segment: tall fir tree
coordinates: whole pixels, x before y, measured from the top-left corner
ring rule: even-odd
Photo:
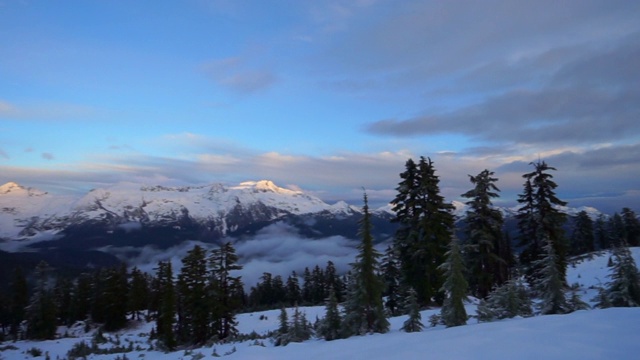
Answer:
[[[445,201],[440,194],[439,179],[436,175],[434,165],[430,158],[421,157],[417,165],[410,158],[406,163],[406,171],[400,174],[401,181],[396,189],[398,193],[392,202],[392,208],[396,215],[394,221],[399,223],[399,228],[396,233],[394,244],[399,254],[403,281],[407,287],[412,287],[417,291],[420,303],[428,304],[434,301],[440,305],[444,297],[440,290],[444,280],[443,275],[437,267],[443,262],[448,242],[453,232],[454,220],[452,213],[453,206]]]
[[[369,332],[384,333],[389,330],[389,324],[384,311],[382,296],[384,285],[379,276],[379,260],[381,255],[373,246],[372,228],[367,197],[365,192],[364,197],[363,216],[359,223],[361,242],[358,246],[358,253],[355,261],[352,265],[353,275],[353,281],[352,288],[348,295],[346,311],[351,312],[345,317],[346,327],[356,335]]]
[[[133,319],[138,320],[140,319],[140,315],[142,311],[148,309],[149,301],[149,281],[147,275],[141,271],[136,266],[131,270],[130,277],[130,289],[128,299],[128,311],[131,315]]]
[[[484,170],[476,176],[469,175],[470,181],[475,187],[460,196],[470,199],[467,203],[468,207],[465,220],[465,230],[467,237],[466,257],[469,270],[469,277],[470,287],[475,295],[485,299],[493,287],[501,285],[508,278],[508,270],[505,274],[505,267],[500,265],[506,264],[509,259],[502,259],[499,246],[504,243],[502,229],[504,221],[501,212],[493,207],[492,199],[498,197],[499,188],[494,184],[498,179],[494,177],[494,173],[488,170]]]
[[[219,339],[225,339],[231,336],[237,335],[237,322],[235,318],[235,312],[239,309],[242,304],[242,299],[238,296],[241,292],[243,285],[240,276],[237,276],[237,271],[241,270],[242,266],[238,264],[238,257],[232,244],[228,242],[212,252],[209,259],[210,273],[210,293],[213,303],[211,306],[214,311],[214,331],[218,336]]]
[[[457,238],[455,236],[451,238],[449,249],[446,254],[446,261],[440,266],[445,275],[445,281],[442,289],[446,296],[441,311],[442,320],[447,327],[465,325],[467,321],[467,314],[464,306],[464,302],[467,298],[468,284],[464,276],[465,269],[461,251]]]
[[[174,333],[176,310],[176,304],[174,282],[172,266],[170,261],[165,262],[159,262],[156,271],[155,287],[154,291],[158,300],[156,322],[156,336],[163,346],[169,350],[173,350],[177,344]]]
[[[179,308],[178,328],[179,342],[183,343],[200,344],[204,343],[211,335],[210,327],[211,319],[210,320],[211,311],[209,298],[207,292],[207,267],[206,254],[204,249],[197,244],[182,260],[183,265],[178,278],[177,288]]]
[[[525,286],[519,278],[514,277],[501,286],[494,289],[487,298],[481,301],[477,309],[477,317],[479,321],[492,321],[496,319],[512,318],[516,316],[527,317],[533,316],[532,302]]]
[[[518,202],[522,205],[518,212],[518,225],[520,232],[520,245],[525,247],[520,256],[521,263],[529,267],[527,274],[532,282],[537,272],[536,266],[530,267],[539,259],[547,255],[543,248],[548,242],[553,247],[558,270],[562,278],[566,278],[568,244],[564,236],[563,226],[567,216],[556,207],[568,204],[557,197],[555,191],[557,186],[549,172],[557,169],[547,165],[545,161],[539,161],[531,164],[535,168],[532,172],[524,174],[525,182],[523,193],[519,197]]]

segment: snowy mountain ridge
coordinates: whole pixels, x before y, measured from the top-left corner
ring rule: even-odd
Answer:
[[[283,188],[268,180],[242,182],[237,185],[230,186],[219,183],[199,186],[170,187],[157,185],[153,186],[124,182],[92,190],[80,198],[50,194],[12,182],[0,186],[0,238],[9,239],[29,238],[43,231],[58,232],[69,226],[90,222],[97,222],[115,225],[134,222],[141,223],[172,224],[189,221],[207,224],[222,235],[238,228],[237,219],[244,223],[255,221],[270,221],[286,215],[298,215],[324,213],[330,216],[352,215],[361,212],[360,208],[341,201],[334,204],[328,204],[316,197],[305,192]]]

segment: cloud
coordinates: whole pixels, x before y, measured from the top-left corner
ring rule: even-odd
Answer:
[[[277,80],[277,76],[272,71],[265,68],[252,66],[242,59],[238,57],[230,57],[208,62],[201,67],[207,76],[218,85],[226,88],[238,93],[247,94],[255,93],[270,88]]]
[[[74,120],[85,119],[88,117],[94,117],[97,113],[96,109],[85,105],[69,103],[45,102],[32,102],[24,104],[17,104],[8,102],[0,99],[0,119],[19,120]]]
[[[8,159],[10,158],[7,152],[6,152],[2,149],[0,149],[0,158]]]
[[[43,152],[41,155],[42,158],[46,160],[52,160],[54,159],[54,155],[51,153],[47,152]]]

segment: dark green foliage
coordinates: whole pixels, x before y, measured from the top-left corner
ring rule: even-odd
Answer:
[[[25,309],[29,302],[29,298],[27,282],[21,268],[18,267],[14,270],[13,277],[10,287],[11,293],[11,300],[9,308],[10,316],[10,333],[14,340],[18,340],[20,329],[20,324],[25,318]]]
[[[150,294],[149,296],[149,281],[148,276],[141,271],[136,266],[131,270],[130,277],[130,289],[128,299],[129,300],[128,307],[128,312],[131,313],[134,319],[139,320],[141,311],[146,310],[148,307]]]
[[[519,259],[525,266],[533,265],[547,252],[542,249],[547,243],[552,244],[561,279],[566,278],[567,256],[568,248],[562,227],[566,220],[566,215],[558,210],[556,206],[564,206],[568,204],[556,197],[555,191],[557,184],[552,180],[553,176],[548,172],[556,169],[547,165],[543,160],[530,164],[534,167],[534,171],[523,175],[525,179],[524,191],[519,197],[518,202],[522,205],[518,212],[518,225],[520,232],[520,245],[525,247]],[[539,273],[535,266],[531,266],[527,273],[530,281],[535,281],[535,274]]]
[[[464,276],[465,269],[461,252],[457,238],[452,237],[446,256],[446,260],[440,267],[445,275],[445,281],[442,289],[445,294],[445,299],[441,311],[442,320],[447,327],[465,325],[467,321],[467,314],[464,306],[464,302],[467,298],[468,284]]]
[[[75,319],[74,319],[72,299],[73,283],[69,279],[58,277],[53,290],[54,302],[56,307],[57,323],[68,326],[72,324]]]
[[[465,249],[469,273],[470,288],[475,295],[481,298],[485,298],[494,286],[499,286],[508,279],[508,268],[503,265],[509,262],[511,255],[501,251],[500,247],[511,248],[504,244],[502,229],[503,225],[503,218],[501,212],[492,206],[492,198],[497,198],[499,190],[495,184],[498,179],[493,177],[495,173],[485,170],[476,176],[469,176],[474,188],[460,196],[471,199],[465,203],[470,207],[466,214],[465,229],[468,243]]]
[[[291,275],[287,278],[286,287],[286,301],[289,306],[294,306],[302,301],[302,295],[298,277],[294,270]]]
[[[487,298],[481,301],[477,309],[477,316],[479,321],[492,321],[496,319],[512,318],[518,316],[525,317],[529,317],[533,315],[532,306],[532,302],[523,283],[518,278],[513,278],[501,286],[494,289]]]
[[[573,255],[577,255],[595,251],[595,239],[593,222],[585,210],[579,212],[576,216],[573,229],[573,232],[571,236],[571,244],[570,253]]]
[[[358,247],[358,253],[355,261],[352,265],[353,275],[353,280],[350,291],[347,297],[345,327],[350,330],[352,335],[357,335],[369,332],[386,333],[389,329],[389,324],[386,318],[382,301],[383,283],[378,275],[380,254],[373,246],[373,241],[367,195],[364,194],[363,218],[360,223],[360,236],[362,240]]]
[[[53,299],[53,294],[49,286],[49,273],[51,269],[46,262],[40,262],[35,270],[35,274],[37,281],[36,289],[26,310],[26,317],[28,322],[26,336],[30,339],[45,340],[54,338],[56,330],[56,308]]]
[[[399,223],[399,228],[396,233],[394,246],[397,250],[400,259],[402,276],[406,286],[414,288],[417,292],[420,303],[429,304],[434,300],[441,305],[444,295],[439,291],[444,281],[443,274],[437,267],[444,261],[444,254],[453,230],[454,219],[451,213],[453,206],[444,202],[444,198],[440,195],[439,178],[435,174],[435,169],[432,160],[421,157],[418,166],[410,158],[406,163],[406,171],[400,174],[401,180],[396,189],[398,193],[392,203],[392,209],[396,214],[394,221]]]
[[[73,320],[75,321],[87,319],[91,309],[93,289],[92,284],[92,276],[88,274],[82,274],[76,279],[75,288],[72,298],[73,307]]]
[[[408,318],[403,324],[401,330],[407,332],[420,332],[424,327],[421,321],[421,317],[420,308],[417,299],[417,294],[414,289],[410,288],[408,292],[408,298],[405,305],[404,312],[408,314]]]

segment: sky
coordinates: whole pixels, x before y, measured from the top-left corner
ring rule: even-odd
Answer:
[[[559,197],[573,207],[592,206],[609,213],[628,207],[640,212],[640,7],[639,1],[594,0],[484,1],[343,0],[311,1],[290,0],[80,1],[0,0],[0,183],[11,181],[51,192],[76,194],[122,181],[167,185],[235,184],[247,180],[268,179],[283,187],[303,190],[328,201],[361,202],[364,187],[371,202],[383,204],[393,199],[406,159],[424,156],[433,159],[443,195],[451,202],[472,187],[468,177],[487,169],[495,172],[501,192],[497,205],[513,206],[533,161],[543,160],[558,170],[553,173]]]

